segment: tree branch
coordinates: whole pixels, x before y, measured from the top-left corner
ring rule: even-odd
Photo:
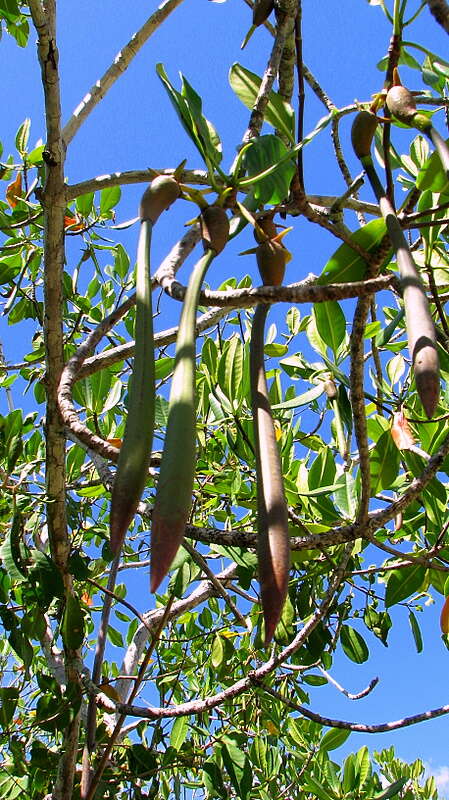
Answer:
[[[397,720],[378,724],[369,724],[350,722],[331,718],[318,714],[286,697],[276,690],[263,684],[262,686],[263,690],[270,695],[279,700],[290,709],[298,712],[307,718],[312,720],[322,725],[337,728],[366,733],[376,733],[387,732],[410,726],[420,722],[435,718],[449,713],[449,705],[444,706]]]

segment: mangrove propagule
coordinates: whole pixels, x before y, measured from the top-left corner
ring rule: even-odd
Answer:
[[[257,305],[253,320],[250,345],[250,367],[251,395],[256,458],[257,494],[257,523],[258,533],[257,546],[260,589],[265,626],[265,646],[271,641],[281,616],[288,590],[290,563],[290,548],[287,505],[285,498],[281,462],[269,398],[264,363],[264,336],[268,305]],[[283,279],[288,252],[281,243],[268,240],[259,244],[255,254],[264,285],[280,285]]]
[[[154,425],[155,382],[154,375],[154,351],[150,264],[150,247],[153,226],[162,212],[171,205],[181,192],[177,182],[169,176],[158,176],[152,182],[142,197],[140,209],[141,226],[139,236],[137,260],[135,333],[135,349],[132,380],[129,390],[127,419],[112,492],[110,518],[110,548],[115,555],[120,549],[127,530],[134,516],[145,486],[150,462]]]
[[[201,224],[205,253],[194,267],[189,280],[183,304],[176,345],[175,364],[170,394],[168,418],[155,502],[152,516],[150,586],[154,593],[169,569],[183,538],[191,507],[196,458],[195,345],[195,324],[199,294],[204,277],[212,261],[225,245],[229,234],[229,222],[225,210],[218,206],[209,206],[201,213]]]
[[[413,259],[407,242],[393,207],[379,179],[372,160],[370,150],[365,151],[369,135],[373,136],[375,128],[365,112],[359,112],[354,121],[352,138],[353,144],[363,142],[363,148],[354,149],[364,167],[379,205],[395,253],[402,286],[409,349],[412,360],[417,391],[427,416],[431,420],[438,403],[440,386],[438,358],[435,329],[424,287]]]

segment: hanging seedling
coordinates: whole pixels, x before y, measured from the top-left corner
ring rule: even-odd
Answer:
[[[128,414],[112,492],[110,519],[110,546],[114,555],[120,550],[125,534],[135,514],[145,486],[150,462],[154,425],[155,386],[154,381],[154,347],[151,294],[150,251],[152,228],[162,212],[170,206],[179,195],[180,189],[175,179],[168,176],[157,176],[143,194],[140,209],[141,226],[138,245],[137,268],[135,334],[135,350],[132,381],[129,391]]]
[[[194,267],[188,284],[181,315],[176,346],[175,365],[171,388],[166,434],[152,519],[151,544],[151,591],[155,592],[168,571],[182,540],[190,512],[195,472],[196,452],[195,358],[195,325],[199,294],[204,277],[212,261],[225,245],[229,231],[229,222],[225,210],[216,204],[203,210],[200,219],[205,254]]]
[[[367,151],[368,138],[371,130],[374,137],[375,127],[366,125],[366,112],[362,111],[356,117],[353,124],[352,140],[358,147],[354,149],[364,167],[374,192],[384,219],[392,246],[396,254],[397,264],[402,283],[409,351],[412,358],[417,391],[429,420],[433,415],[439,400],[439,368],[435,330],[425,291],[405,237],[393,207],[386,194],[375,169],[370,150]],[[364,134],[361,142],[360,131]]]

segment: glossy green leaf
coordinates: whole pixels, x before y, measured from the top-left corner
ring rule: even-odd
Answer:
[[[317,330],[320,336],[323,340],[332,350],[335,355],[346,334],[346,319],[338,302],[334,301],[329,301],[315,304],[313,310]]]
[[[249,760],[244,751],[236,743],[231,737],[223,736],[222,754],[223,762],[233,787],[240,800],[246,800],[250,793],[252,787],[253,777]]]
[[[324,750],[329,751],[336,749],[345,743],[350,735],[351,731],[349,730],[334,728],[332,728],[324,734],[320,744],[320,749]]]
[[[398,474],[400,459],[400,453],[393,440],[390,431],[385,431],[379,438],[374,449],[370,453],[370,468],[372,493],[375,494],[381,489],[390,488]]]
[[[273,405],[271,409],[290,409],[295,408],[309,404],[323,394],[324,390],[321,382],[306,392],[292,399]]]
[[[369,658],[369,650],[363,638],[355,629],[346,624],[341,627],[341,642],[343,650],[349,659],[358,664],[364,663]]]
[[[421,632],[420,627],[415,615],[412,611],[409,611],[409,621],[413,636],[417,652],[420,653],[423,649],[423,641]]]
[[[121,191],[120,186],[115,186],[103,189],[100,194],[100,215],[104,216],[115,207],[118,203],[121,197]]]
[[[170,82],[163,66],[160,62],[156,67],[156,71],[164,86],[180,120],[185,130],[205,160],[211,162],[213,166],[217,166],[221,160],[221,149],[218,136],[210,122],[202,115],[202,103],[201,99],[182,74],[182,92],[177,91]]]
[[[396,797],[407,782],[408,778],[404,777],[399,779],[388,786],[383,792],[373,795],[373,800],[389,800],[389,798]]]
[[[366,270],[366,261],[348,243],[343,243],[335,252],[326,264],[321,275],[318,280],[318,284],[338,283],[363,280]],[[361,247],[368,253],[374,252],[386,234],[386,227],[383,219],[374,219],[351,235],[351,241]]]
[[[449,181],[443,168],[438,153],[434,152],[419,172],[416,181],[416,186],[421,192],[429,189],[433,192],[445,195],[449,195]],[[448,138],[447,143],[449,142]]]
[[[94,192],[90,192],[76,198],[76,209],[79,215],[86,218],[91,214],[93,208]]]
[[[411,565],[401,569],[393,570],[389,575],[386,591],[385,602],[387,608],[404,600],[417,593],[421,587],[423,583],[425,575],[425,568],[421,565]]]
[[[265,112],[265,120],[277,130],[285,136],[293,145],[295,142],[295,116],[292,106],[288,103],[280,95],[273,91],[270,91],[269,100]],[[260,88],[261,82],[261,78],[238,63],[234,63],[230,69],[229,78],[230,85],[235,93],[238,97],[248,109],[252,109],[256,101]]]
[[[15,141],[16,148],[19,154],[23,157],[26,153],[28,145],[31,125],[31,120],[28,118],[26,118],[19,128],[16,134]]]
[[[170,744],[175,750],[179,750],[184,742],[186,738],[188,732],[189,724],[189,720],[187,716],[181,716],[176,718],[173,724],[170,734]]]
[[[336,800],[336,796],[325,788],[323,784],[317,780],[314,776],[308,774],[306,780],[303,785],[304,790],[311,794],[320,800]]]
[[[251,192],[258,204],[269,205],[281,203],[288,197],[291,181],[296,168],[293,155],[291,160],[285,160],[289,151],[280,138],[274,135],[270,134],[254,139],[246,151],[242,161],[248,177],[256,176],[268,169],[272,169],[280,160],[284,159],[277,169],[265,177],[257,180],[252,185]]]

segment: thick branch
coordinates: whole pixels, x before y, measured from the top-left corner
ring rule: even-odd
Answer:
[[[434,17],[447,33],[449,33],[449,6],[446,0],[426,0],[430,11]]]

